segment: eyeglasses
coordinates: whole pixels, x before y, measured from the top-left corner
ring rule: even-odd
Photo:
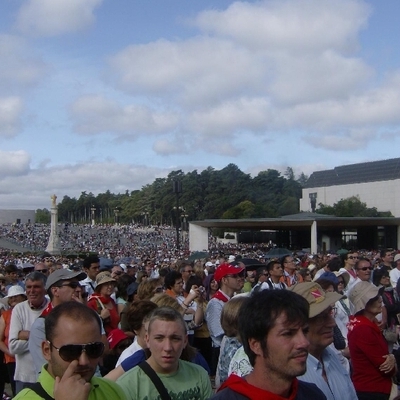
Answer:
[[[368,270],[371,271],[374,269],[371,267],[363,267],[361,268],[357,268],[357,270],[366,271]]]
[[[73,289],[76,289],[79,285],[80,287],[80,283],[78,282],[68,282],[70,283],[66,283],[59,285],[57,285],[55,286],[60,288],[63,287],[69,287]]]
[[[36,270],[36,272],[40,272],[45,274],[46,273],[48,272],[48,269],[43,269],[39,270],[40,269]]]
[[[153,291],[156,293],[162,293],[164,290],[164,288],[162,287],[158,287]]]
[[[47,342],[57,350],[60,356],[63,360],[67,362],[71,362],[77,359],[81,356],[82,352],[85,352],[88,357],[94,359],[99,358],[103,354],[105,345],[101,342],[95,342],[84,344],[70,344],[64,345],[58,348],[53,344],[49,341]]]
[[[359,259],[359,257],[357,256],[348,256],[348,259]]]

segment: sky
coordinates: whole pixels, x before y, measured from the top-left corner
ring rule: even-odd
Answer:
[[[96,195],[109,190],[115,194],[138,189],[176,170],[200,172],[210,166],[218,170],[232,163],[253,177],[269,167],[283,172],[291,166],[296,176],[343,165],[398,157],[400,145],[400,2],[396,0],[282,0],[270,1],[184,0],[0,0],[0,209],[24,209],[51,208],[51,195],[79,197],[82,191]]]

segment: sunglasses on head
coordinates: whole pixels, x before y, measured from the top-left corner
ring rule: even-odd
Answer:
[[[64,345],[58,348],[53,344],[49,341],[47,342],[57,350],[60,356],[63,360],[67,362],[71,362],[77,359],[81,356],[82,352],[85,352],[88,357],[93,359],[98,358],[103,354],[104,350],[104,344],[101,342],[95,342],[84,344],[70,344]]]

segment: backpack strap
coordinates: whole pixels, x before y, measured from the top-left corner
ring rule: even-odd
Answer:
[[[162,400],[171,400],[171,398],[167,390],[158,375],[146,361],[141,362],[139,366],[148,376],[153,383],[160,395]]]
[[[37,395],[46,400],[54,400],[54,398],[49,395],[44,389],[40,382],[37,382],[35,383],[28,388],[32,390],[37,394]]]

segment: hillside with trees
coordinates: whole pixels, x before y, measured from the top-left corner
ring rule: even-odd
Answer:
[[[221,218],[266,218],[298,213],[302,186],[308,178],[302,173],[296,180],[292,168],[288,168],[283,175],[279,171],[272,169],[262,171],[252,178],[249,174],[244,173],[234,164],[230,164],[220,170],[209,167],[200,173],[196,170],[186,173],[181,170],[173,171],[165,178],[158,178],[152,183],[145,186],[138,190],[115,194],[109,190],[96,196],[92,193],[82,192],[78,199],[65,195],[58,204],[59,222],[82,223],[89,223],[93,215],[96,222],[110,223],[117,220],[122,223],[135,222],[145,224],[173,224],[177,217],[176,212],[176,195],[173,191],[173,183],[176,179],[182,183],[182,191],[179,196],[179,203],[178,218],[188,220],[195,220]],[[47,209],[39,210],[37,222],[45,222],[51,218]]]

